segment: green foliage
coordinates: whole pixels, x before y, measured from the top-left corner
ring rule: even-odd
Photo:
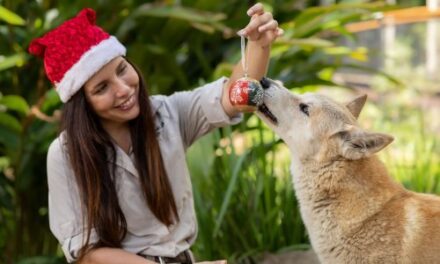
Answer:
[[[49,256],[40,256],[36,257],[32,257],[24,259],[18,262],[17,264],[61,264],[66,263],[64,259],[59,257]]]
[[[45,157],[48,145],[56,134],[55,124],[36,119],[30,112],[28,104],[21,96],[9,95],[0,98],[0,105],[6,112],[0,112],[0,158],[2,162],[0,177],[0,197],[1,203],[0,219],[2,223],[0,234],[0,247],[4,253],[2,262],[8,263],[13,260],[14,255],[29,256],[44,253],[53,253],[57,247],[57,243],[48,231],[47,206],[47,190],[45,172]],[[41,261],[31,263],[42,263]],[[35,243],[36,239],[40,243]]]
[[[276,252],[288,247],[296,247],[309,243],[299,214],[298,207],[292,188],[286,155],[286,150],[279,140],[275,139],[273,134],[265,129],[260,121],[255,116],[247,122],[254,125],[244,133],[234,132],[230,129],[224,129],[222,134],[218,131],[205,137],[188,151],[188,160],[193,179],[195,203],[198,213],[200,233],[193,250],[200,259],[216,259],[227,258],[230,263],[246,263],[257,260],[260,254],[267,251]]]
[[[407,188],[413,191],[436,194],[440,194],[440,137],[433,127],[438,123],[427,121],[435,118],[429,118],[429,113],[421,110],[413,106],[408,106],[408,102],[402,100],[396,100],[392,103],[383,103],[380,111],[374,110],[374,122],[372,126],[394,136],[395,140],[382,155],[383,159],[390,169],[390,174],[400,182]],[[394,97],[402,97],[402,93],[395,92]],[[399,120],[399,122],[394,122],[389,120],[390,116],[394,120]],[[371,115],[369,118],[373,119]]]
[[[27,34],[22,27],[13,26],[26,26],[25,21],[20,16],[0,6],[0,18],[10,25],[8,32],[4,26],[0,32],[1,43],[0,48],[0,85],[1,89],[0,100],[0,220],[0,249],[2,253],[0,257],[0,263],[11,263],[20,257],[54,253],[58,247],[57,242],[48,231],[47,204],[47,189],[45,173],[45,157],[48,145],[56,134],[56,124],[37,119],[29,104],[36,102],[27,99],[30,94],[20,88],[24,86],[33,87],[36,82],[35,75],[24,66],[30,57],[25,54],[25,48],[19,44]],[[55,263],[47,261],[50,258],[35,258],[22,263]],[[46,102],[44,93],[39,100],[39,105]],[[51,109],[46,109],[48,113],[55,110],[59,104]]]

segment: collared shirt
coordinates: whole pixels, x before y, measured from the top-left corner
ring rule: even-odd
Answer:
[[[116,174],[118,178],[116,182],[116,189],[120,205],[127,222],[127,234],[122,243],[122,248],[130,252],[156,256],[163,256],[174,257],[191,246],[197,236],[197,222],[195,214],[192,187],[185,157],[186,150],[195,140],[218,127],[237,123],[241,120],[242,114],[230,119],[224,111],[220,101],[226,77],[221,79],[192,91],[176,93],[170,96],[155,96],[149,97],[152,105],[161,152],[167,173],[176,202],[180,221],[172,226],[166,226],[155,218],[146,203],[140,185],[138,173],[135,167],[133,154],[126,154],[120,147],[115,144],[116,154]],[[72,262],[77,258],[79,249],[83,246],[83,242],[87,231],[83,227],[80,198],[72,168],[68,160],[65,143],[64,132],[59,137],[53,141],[49,148],[47,159],[47,168],[49,191],[49,217],[51,230],[62,246],[63,251],[68,262]],[[92,229],[90,242],[98,241],[96,232]]]

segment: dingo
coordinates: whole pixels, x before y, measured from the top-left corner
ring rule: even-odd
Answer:
[[[389,176],[384,165],[374,154],[392,142],[393,138],[388,135],[366,131],[359,127],[356,120],[366,100],[366,96],[362,96],[343,106],[324,96],[316,94],[294,95],[277,82],[266,79],[264,103],[256,113],[288,146],[292,155],[291,169],[295,191],[300,205],[301,216],[306,227],[313,247],[322,263],[342,264],[347,263],[410,263],[440,263],[440,197],[432,195],[415,193],[405,189]]]

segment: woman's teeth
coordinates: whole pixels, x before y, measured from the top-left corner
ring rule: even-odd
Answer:
[[[122,110],[126,110],[130,108],[133,104],[135,100],[135,96],[133,94],[127,101],[119,106],[117,107],[120,108]]]

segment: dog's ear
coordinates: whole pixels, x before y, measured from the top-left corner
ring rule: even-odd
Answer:
[[[357,119],[362,109],[365,104],[367,97],[367,95],[365,94],[356,98],[350,102],[345,105],[355,118]]]
[[[343,130],[336,133],[340,141],[340,154],[344,157],[351,160],[355,160],[373,155],[391,143],[394,139],[393,137],[386,134],[365,131],[357,127],[349,126]]]

